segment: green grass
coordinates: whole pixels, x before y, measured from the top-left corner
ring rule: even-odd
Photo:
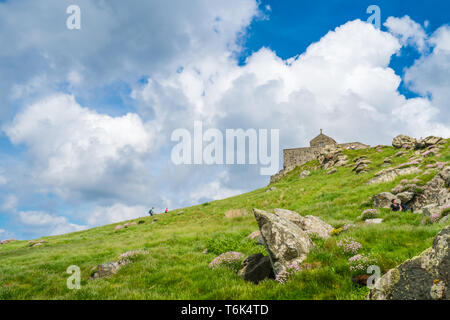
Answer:
[[[412,175],[399,177],[393,182],[374,185],[366,184],[382,166],[385,157],[393,156],[398,150],[385,146],[382,152],[377,152],[375,148],[345,152],[351,161],[364,154],[372,161],[367,172],[358,175],[352,172],[352,167],[342,167],[334,174],[328,176],[324,170],[317,170],[305,179],[299,180],[298,175],[302,170],[311,169],[318,164],[314,161],[297,168],[280,181],[273,184],[277,189],[266,193],[267,187],[231,198],[183,209],[183,215],[177,215],[178,210],[159,216],[157,223],[152,223],[153,217],[141,218],[145,223],[114,232],[115,224],[66,235],[42,238],[48,241],[43,247],[30,247],[27,241],[16,241],[0,247],[0,299],[363,299],[368,292],[367,288],[353,284],[347,260],[349,256],[343,254],[335,244],[339,240],[350,236],[363,245],[362,253],[371,255],[383,272],[420,253],[431,245],[433,239],[443,226],[438,224],[420,225],[421,216],[410,213],[392,213],[387,210],[380,210],[380,216],[385,221],[379,225],[363,225],[359,217],[363,210],[372,207],[371,197],[378,193],[391,190],[403,179],[418,177],[423,184],[429,181],[433,175]],[[230,219],[225,217],[225,211],[232,209],[246,209],[250,212],[254,207],[270,211],[276,207],[294,210],[303,215],[316,215],[336,228],[348,223],[356,223],[357,227],[326,240],[314,239],[315,247],[305,262],[316,264],[315,269],[295,273],[285,285],[272,280],[266,280],[257,285],[245,282],[230,268],[220,267],[211,270],[208,265],[219,253],[232,250],[250,254],[261,252],[265,253],[265,248],[245,238],[258,227],[253,215]],[[125,266],[116,275],[95,281],[90,279],[91,268],[99,264],[116,260],[121,253],[137,249],[146,249],[148,254],[137,257],[133,263]],[[69,290],[66,286],[68,275],[65,270],[71,265],[80,266],[82,278],[80,290]],[[448,143],[439,158],[433,157],[427,158],[426,164],[438,161],[450,161]],[[409,151],[407,155],[392,159],[392,167],[406,162],[415,151]],[[208,254],[201,253],[207,247]]]

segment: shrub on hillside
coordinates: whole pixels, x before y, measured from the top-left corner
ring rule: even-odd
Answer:
[[[336,236],[340,234],[343,230],[343,229],[341,226],[340,228],[336,228],[332,230],[330,234],[332,235],[330,236]]]
[[[367,270],[367,268],[371,265],[372,265],[376,264],[375,260],[369,255],[361,254],[356,254],[348,259],[349,266],[349,270],[355,275],[362,274],[366,274]]]

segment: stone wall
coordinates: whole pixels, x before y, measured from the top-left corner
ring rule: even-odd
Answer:
[[[308,147],[306,148],[284,149],[283,152],[283,158],[284,160],[283,165],[284,169],[295,167],[316,159],[320,152],[321,148]]]

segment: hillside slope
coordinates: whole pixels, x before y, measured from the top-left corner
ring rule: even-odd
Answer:
[[[382,224],[367,225],[359,218],[363,210],[373,208],[372,196],[396,187],[402,179],[418,178],[418,186],[423,185],[432,179],[438,170],[425,168],[429,164],[450,161],[449,140],[440,153],[423,158],[419,165],[421,172],[396,177],[394,181],[368,185],[368,181],[380,170],[408,162],[415,150],[406,150],[404,155],[395,156],[400,150],[390,147],[343,151],[349,160],[349,165],[337,168],[337,172],[328,175],[314,160],[292,171],[279,181],[267,187],[234,197],[174,211],[156,217],[148,217],[134,220],[142,223],[115,231],[116,224],[60,236],[41,238],[47,241],[43,245],[32,247],[28,241],[14,241],[0,246],[0,299],[364,299],[369,288],[353,283],[347,256],[340,251],[337,242],[350,237],[362,244],[360,252],[370,256],[383,273],[431,246],[433,238],[449,222],[421,224],[422,216],[416,213],[391,212],[387,209],[379,209]],[[351,222],[357,226],[325,240],[313,239],[315,246],[305,262],[313,265],[312,269],[295,273],[286,284],[282,284],[272,280],[265,280],[257,285],[245,282],[229,267],[209,268],[209,263],[218,255],[227,251],[240,251],[247,255],[260,252],[268,255],[263,247],[246,237],[259,228],[251,213],[252,207],[270,211],[276,208],[290,209],[304,215],[316,215],[336,229]],[[139,256],[112,276],[95,280],[91,280],[92,268],[99,264],[117,260],[118,256],[127,251],[144,249],[148,253]],[[69,275],[66,271],[72,264],[81,268],[81,290],[69,290],[65,284]],[[356,174],[353,170],[354,160],[363,155],[371,162],[363,172]],[[249,214],[238,217],[226,217],[225,212],[233,209],[245,209]],[[300,180],[299,173],[307,169],[312,173]],[[386,156],[391,159],[391,163],[385,163]]]

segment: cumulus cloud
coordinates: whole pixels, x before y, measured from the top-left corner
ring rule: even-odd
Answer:
[[[389,17],[383,25],[389,30],[389,32],[398,37],[400,41],[403,46],[412,45],[416,47],[420,52],[424,52],[427,47],[426,39],[427,41],[427,35],[425,31],[421,25],[414,21],[407,15],[401,18],[393,17]]]
[[[200,186],[189,194],[189,199],[192,204],[197,204],[203,202],[214,200],[218,200],[238,195],[244,192],[244,190],[226,188],[223,184],[223,181],[229,181],[229,174],[227,171],[223,171],[217,174],[217,180],[208,183]]]
[[[88,216],[87,221],[89,225],[93,226],[116,223],[127,220],[130,220],[145,216],[148,212],[148,208],[141,206],[127,206],[121,203],[117,203],[112,206],[104,207],[99,207],[93,210],[93,212]]]
[[[409,88],[418,93],[429,98],[433,106],[438,109],[441,118],[446,119],[447,129],[442,134],[448,135],[448,119],[450,119],[450,109],[447,104],[450,99],[450,26],[443,26],[436,30],[430,38],[429,43],[433,48],[431,53],[423,56],[419,59],[415,61],[414,65],[409,68],[405,71],[405,81]]]
[[[47,213],[39,211],[22,211],[18,213],[18,215],[21,223],[30,228],[32,233],[38,233],[45,232],[45,234],[54,235],[59,235],[83,230],[88,227],[80,225],[74,224],[69,222],[66,217],[60,216],[51,215]]]
[[[150,131],[145,126],[138,115],[130,113],[119,117],[111,117],[80,106],[75,100],[73,96],[60,94],[45,99],[27,107],[15,117],[13,122],[6,127],[5,131],[10,139],[15,144],[25,144],[29,149],[35,160],[35,179],[39,180],[39,184],[52,190],[63,196],[70,196],[72,192],[88,198],[93,191],[98,196],[126,196],[134,192],[139,192],[145,182],[142,178],[149,177],[145,172],[145,161],[151,149],[153,137]]]

